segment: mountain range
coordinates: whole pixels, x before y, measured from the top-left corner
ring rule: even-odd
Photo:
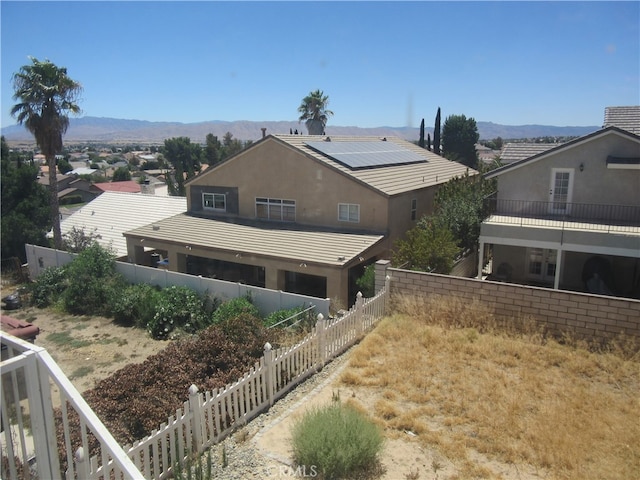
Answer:
[[[107,118],[86,116],[79,118],[71,118],[68,130],[64,138],[64,142],[124,144],[136,143],[143,144],[161,144],[168,138],[185,136],[198,143],[204,143],[207,134],[211,133],[221,139],[229,131],[235,139],[258,141],[262,136],[262,127],[267,134],[286,134],[297,131],[306,134],[305,124],[295,121],[211,121],[195,123],[161,122]],[[491,139],[499,137],[505,140],[544,137],[556,137],[581,136],[599,130],[600,126],[569,126],[527,125],[513,126],[496,124],[491,122],[476,122],[480,139]],[[372,128],[364,128],[353,126],[338,126],[328,125],[326,129],[327,135],[395,136],[411,141],[417,141],[419,137],[419,127],[394,127],[384,126]],[[1,129],[2,134],[9,143],[33,143],[33,137],[23,126],[13,125]],[[425,127],[425,136],[428,132],[433,138],[433,127]]]

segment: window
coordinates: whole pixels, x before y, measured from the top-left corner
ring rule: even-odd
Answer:
[[[412,199],[411,204],[411,220],[414,221],[416,220],[417,214],[417,199]]]
[[[264,219],[295,222],[296,214],[296,204],[295,200],[287,200],[267,198],[256,198],[256,214],[257,218]]]
[[[213,210],[226,211],[226,194],[208,193],[203,193],[203,205],[204,209],[209,209]]]
[[[341,221],[359,223],[360,211],[360,205],[356,204],[338,204],[338,220]]]

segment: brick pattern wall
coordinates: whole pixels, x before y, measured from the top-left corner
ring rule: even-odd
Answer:
[[[389,261],[379,261],[376,265],[376,289],[379,281],[387,275],[391,276],[391,293],[413,295],[454,295],[469,299],[477,299],[490,305],[495,309],[495,314],[502,317],[531,317],[544,326],[552,334],[572,333],[580,338],[598,341],[609,339],[623,333],[640,339],[640,300],[635,300],[526,286],[433,274],[390,268]]]

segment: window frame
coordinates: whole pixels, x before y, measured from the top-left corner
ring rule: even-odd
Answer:
[[[226,194],[222,193],[208,192],[202,192],[202,206],[204,210],[212,211],[225,212],[227,211],[227,203]],[[222,201],[224,206],[221,208],[216,206],[217,203],[216,198],[220,199],[218,198],[222,197]],[[205,197],[210,195],[212,198],[212,206],[208,206]]]
[[[356,223],[360,223],[360,204],[344,203],[338,203],[338,221],[341,222]],[[346,208],[346,217],[343,217],[342,214],[341,209]],[[352,209],[354,212],[352,213]]]
[[[255,214],[257,219],[272,221],[292,222],[296,222],[296,201],[289,199],[281,199],[266,197],[255,197]]]
[[[417,219],[417,199],[415,198],[411,200],[411,220],[414,221]]]

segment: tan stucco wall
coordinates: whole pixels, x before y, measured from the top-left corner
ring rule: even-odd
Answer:
[[[498,198],[505,200],[549,201],[549,193],[552,168],[569,168],[574,169],[573,195],[571,202],[576,203],[627,205],[640,205],[640,196],[638,190],[640,183],[640,170],[624,170],[607,168],[607,156],[640,157],[640,144],[613,132],[601,137],[572,147],[548,157],[528,163],[524,167],[505,172],[498,177]],[[580,172],[580,164],[584,164],[584,171]]]
[[[255,206],[256,197],[263,197],[296,200],[296,223],[304,225],[315,225],[329,227],[386,232],[388,217],[388,201],[386,197],[312,159],[305,158],[301,153],[269,137],[260,143],[259,148],[251,148],[190,182],[193,186],[225,186],[238,188],[239,217],[252,219],[256,217]],[[338,203],[360,204],[360,223],[338,222]],[[192,211],[191,198],[188,198],[188,210]]]

